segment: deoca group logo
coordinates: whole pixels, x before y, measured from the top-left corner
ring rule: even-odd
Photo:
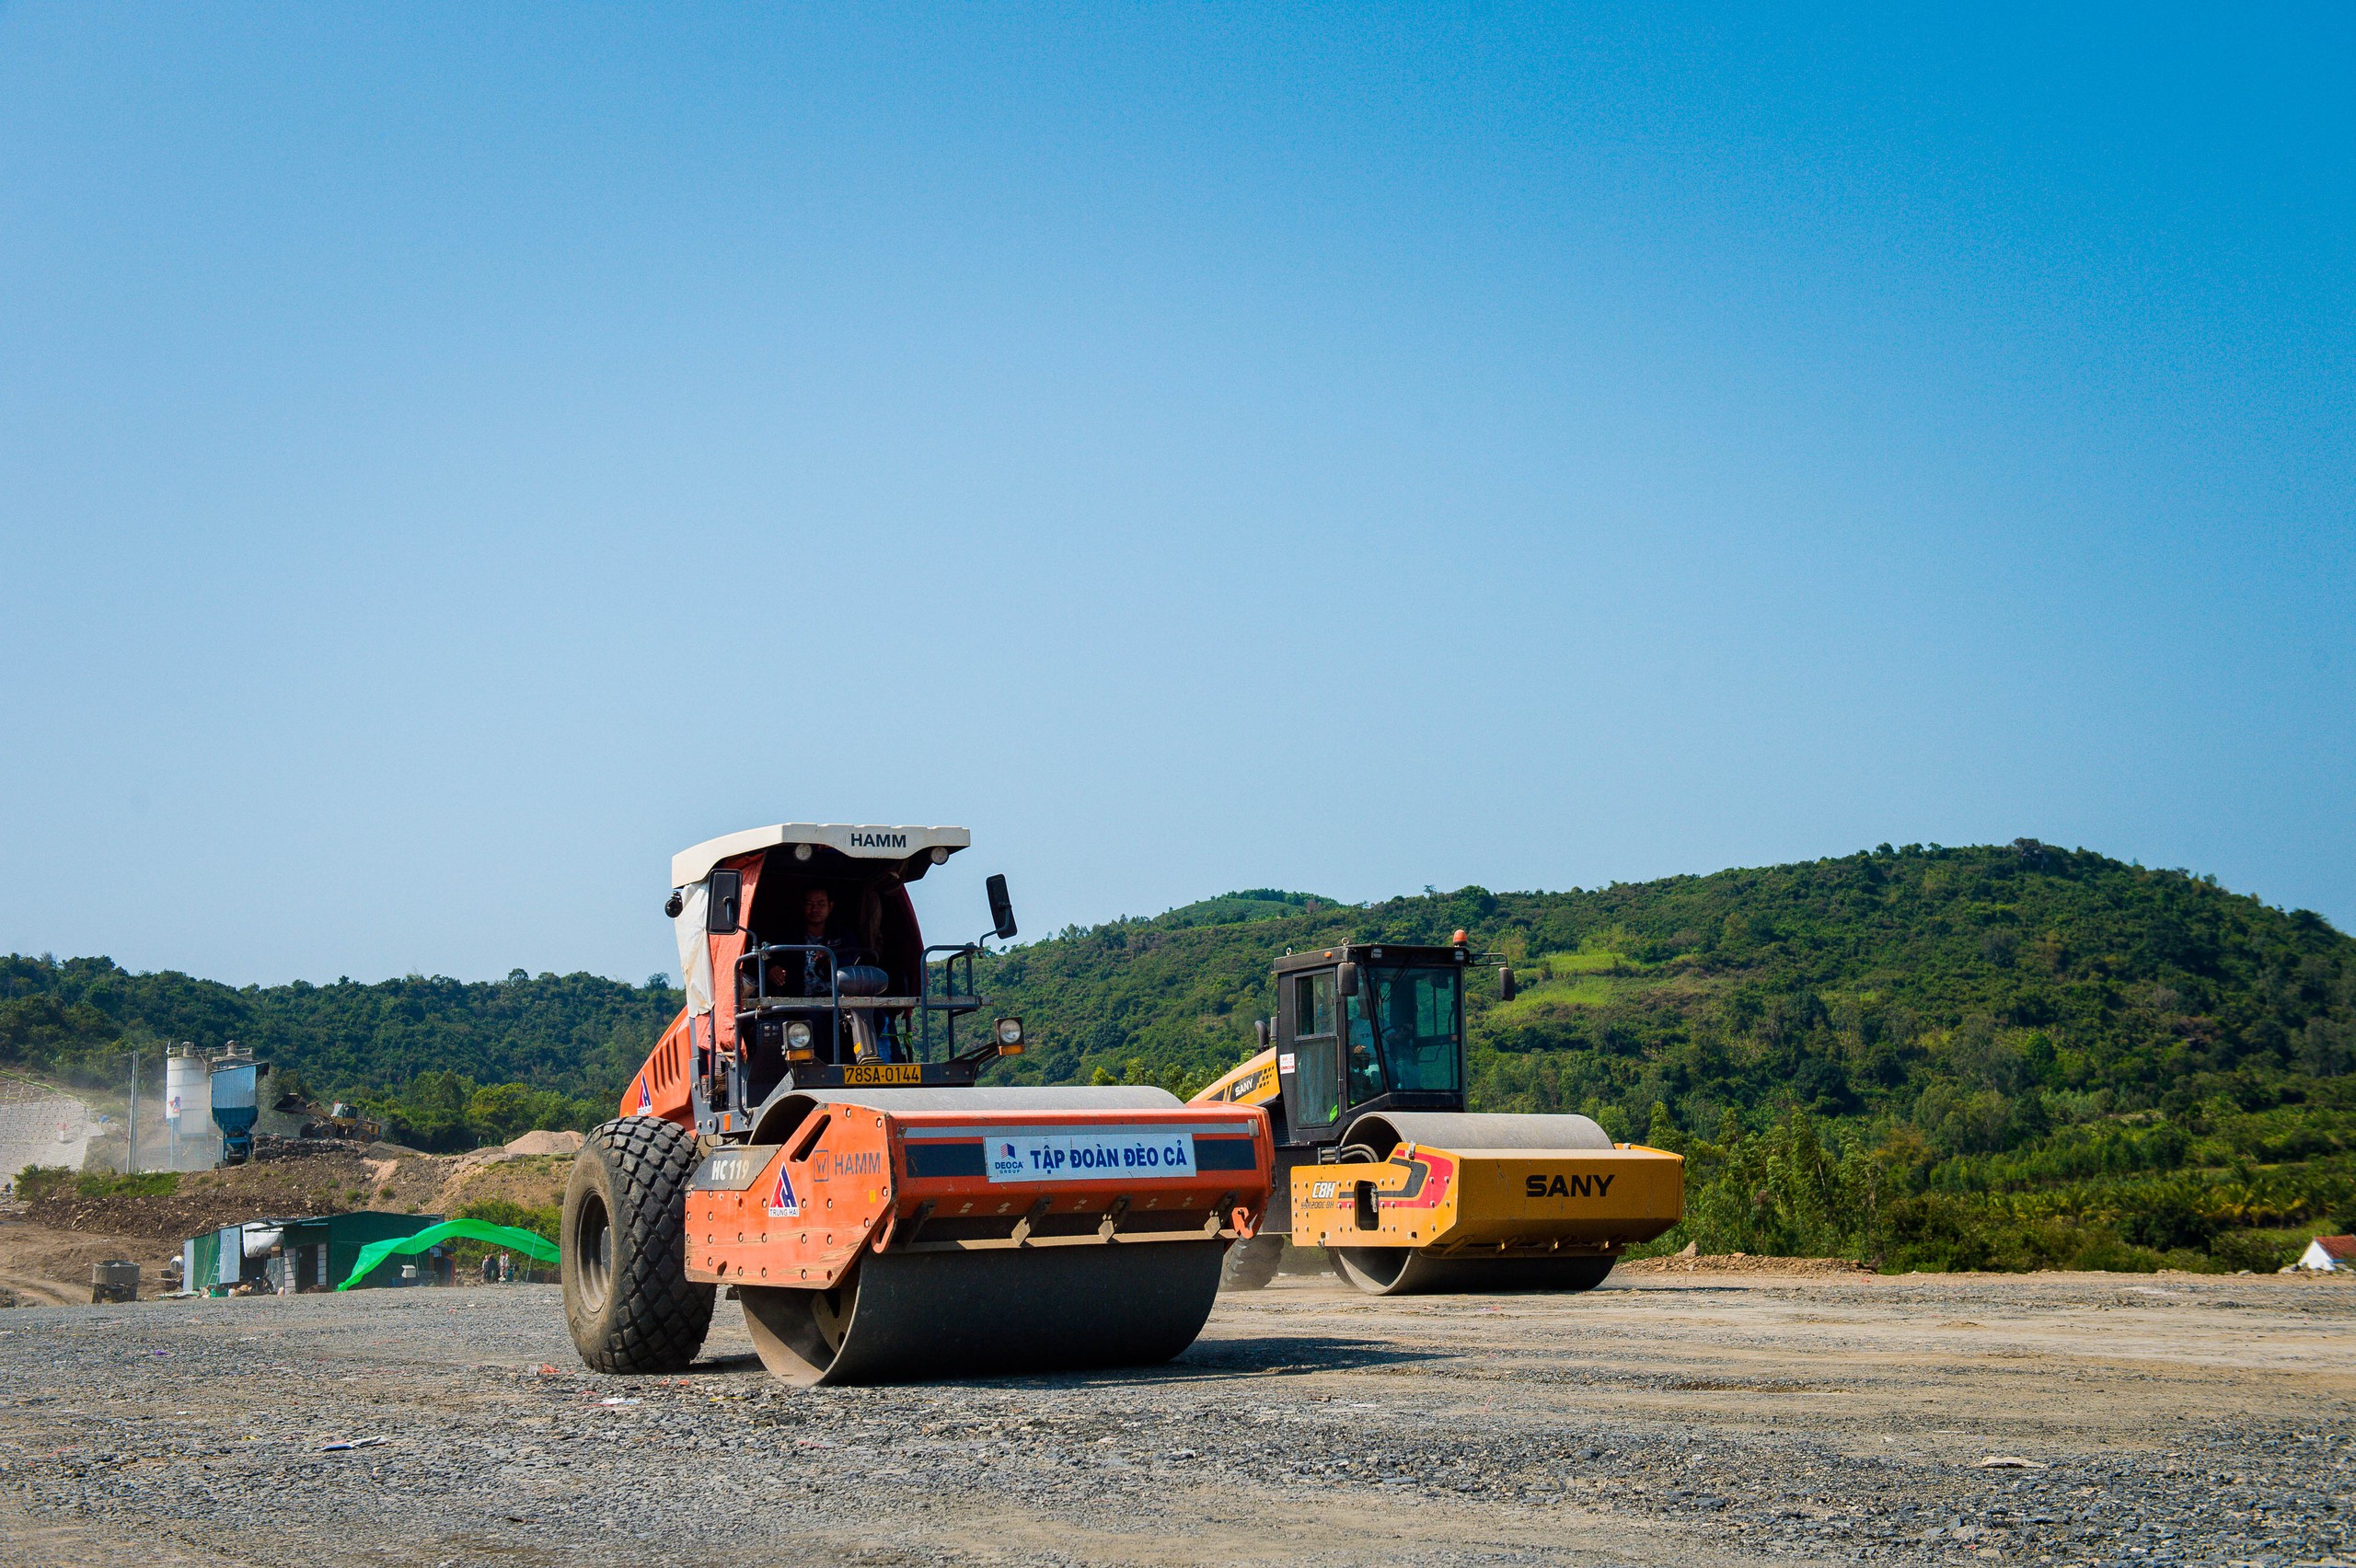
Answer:
[[[771,1216],[789,1217],[799,1216],[798,1198],[792,1188],[785,1161],[781,1158],[779,1162],[776,1179],[768,1202],[768,1212]]]
[[[1016,1136],[990,1139],[986,1167],[989,1181],[1105,1181],[1161,1177],[1191,1177],[1196,1173],[1192,1136],[1157,1133],[1141,1128],[1044,1136]]]

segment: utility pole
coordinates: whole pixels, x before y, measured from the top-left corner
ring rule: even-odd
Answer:
[[[139,1052],[134,1046],[131,1054],[131,1072],[129,1111],[129,1138],[126,1155],[125,1175],[135,1173],[138,1127],[138,1072]]]

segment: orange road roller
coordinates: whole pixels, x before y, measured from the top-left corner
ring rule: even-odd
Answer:
[[[976,1078],[989,1063],[1024,1049],[1022,1020],[1001,1017],[976,1030],[974,961],[983,940],[1017,934],[1003,877],[987,880],[993,927],[975,942],[926,945],[906,889],[970,841],[963,828],[787,824],[726,836],[675,856],[670,902],[687,1000],[626,1092],[619,1116],[591,1133],[570,1175],[562,1216],[562,1278],[568,1323],[583,1361],[599,1371],[642,1374],[683,1368],[701,1348],[722,1287],[737,1297],[758,1353],[774,1376],[803,1385],[1160,1363],[1191,1344],[1210,1312],[1229,1247],[1253,1235],[1268,1207],[1276,1155],[1267,1115],[1254,1103],[1184,1103],[1156,1088],[980,1088]]]

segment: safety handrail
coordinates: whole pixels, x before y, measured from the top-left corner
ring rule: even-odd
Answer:
[[[956,1018],[979,1009],[982,1001],[975,992],[972,966],[975,943],[957,944],[933,944],[925,948],[920,957],[919,989],[922,997],[930,999],[934,953],[947,954],[942,963],[944,993],[951,1000],[929,1004],[918,1019],[922,1053],[930,1051],[930,1027],[933,1010],[944,1012],[944,1055],[953,1057],[956,1052],[954,1032]],[[966,960],[965,984],[962,994],[958,988],[955,965],[961,956]]]
[[[739,997],[745,995],[741,982],[746,964],[752,965],[752,1005],[736,1009],[739,1041],[744,1041],[746,1024],[764,1014],[795,1011],[826,1012],[830,1017],[829,1058],[839,1063],[842,1056],[843,1014],[846,1009],[915,1013],[919,1035],[914,1043],[918,1061],[930,1060],[932,1014],[944,1014],[944,1055],[955,1055],[954,1023],[957,1017],[981,1009],[982,1000],[974,991],[972,963],[976,944],[937,944],[925,948],[920,957],[918,996],[843,997],[840,986],[840,962],[833,947],[824,943],[768,943],[749,949],[736,959]],[[825,955],[828,988],[825,997],[772,997],[766,989],[771,956],[812,954]],[[936,994],[931,984],[936,954],[945,953],[942,992]],[[955,965],[961,957],[965,961],[964,987],[959,990]]]

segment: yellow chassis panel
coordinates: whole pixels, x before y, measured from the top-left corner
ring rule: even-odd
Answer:
[[[1290,1178],[1294,1243],[1342,1247],[1408,1247],[1450,1252],[1472,1247],[1492,1253],[1611,1253],[1661,1235],[1682,1216],[1682,1156],[1631,1144],[1606,1150],[1449,1149],[1403,1144],[1385,1162],[1298,1166]]]

